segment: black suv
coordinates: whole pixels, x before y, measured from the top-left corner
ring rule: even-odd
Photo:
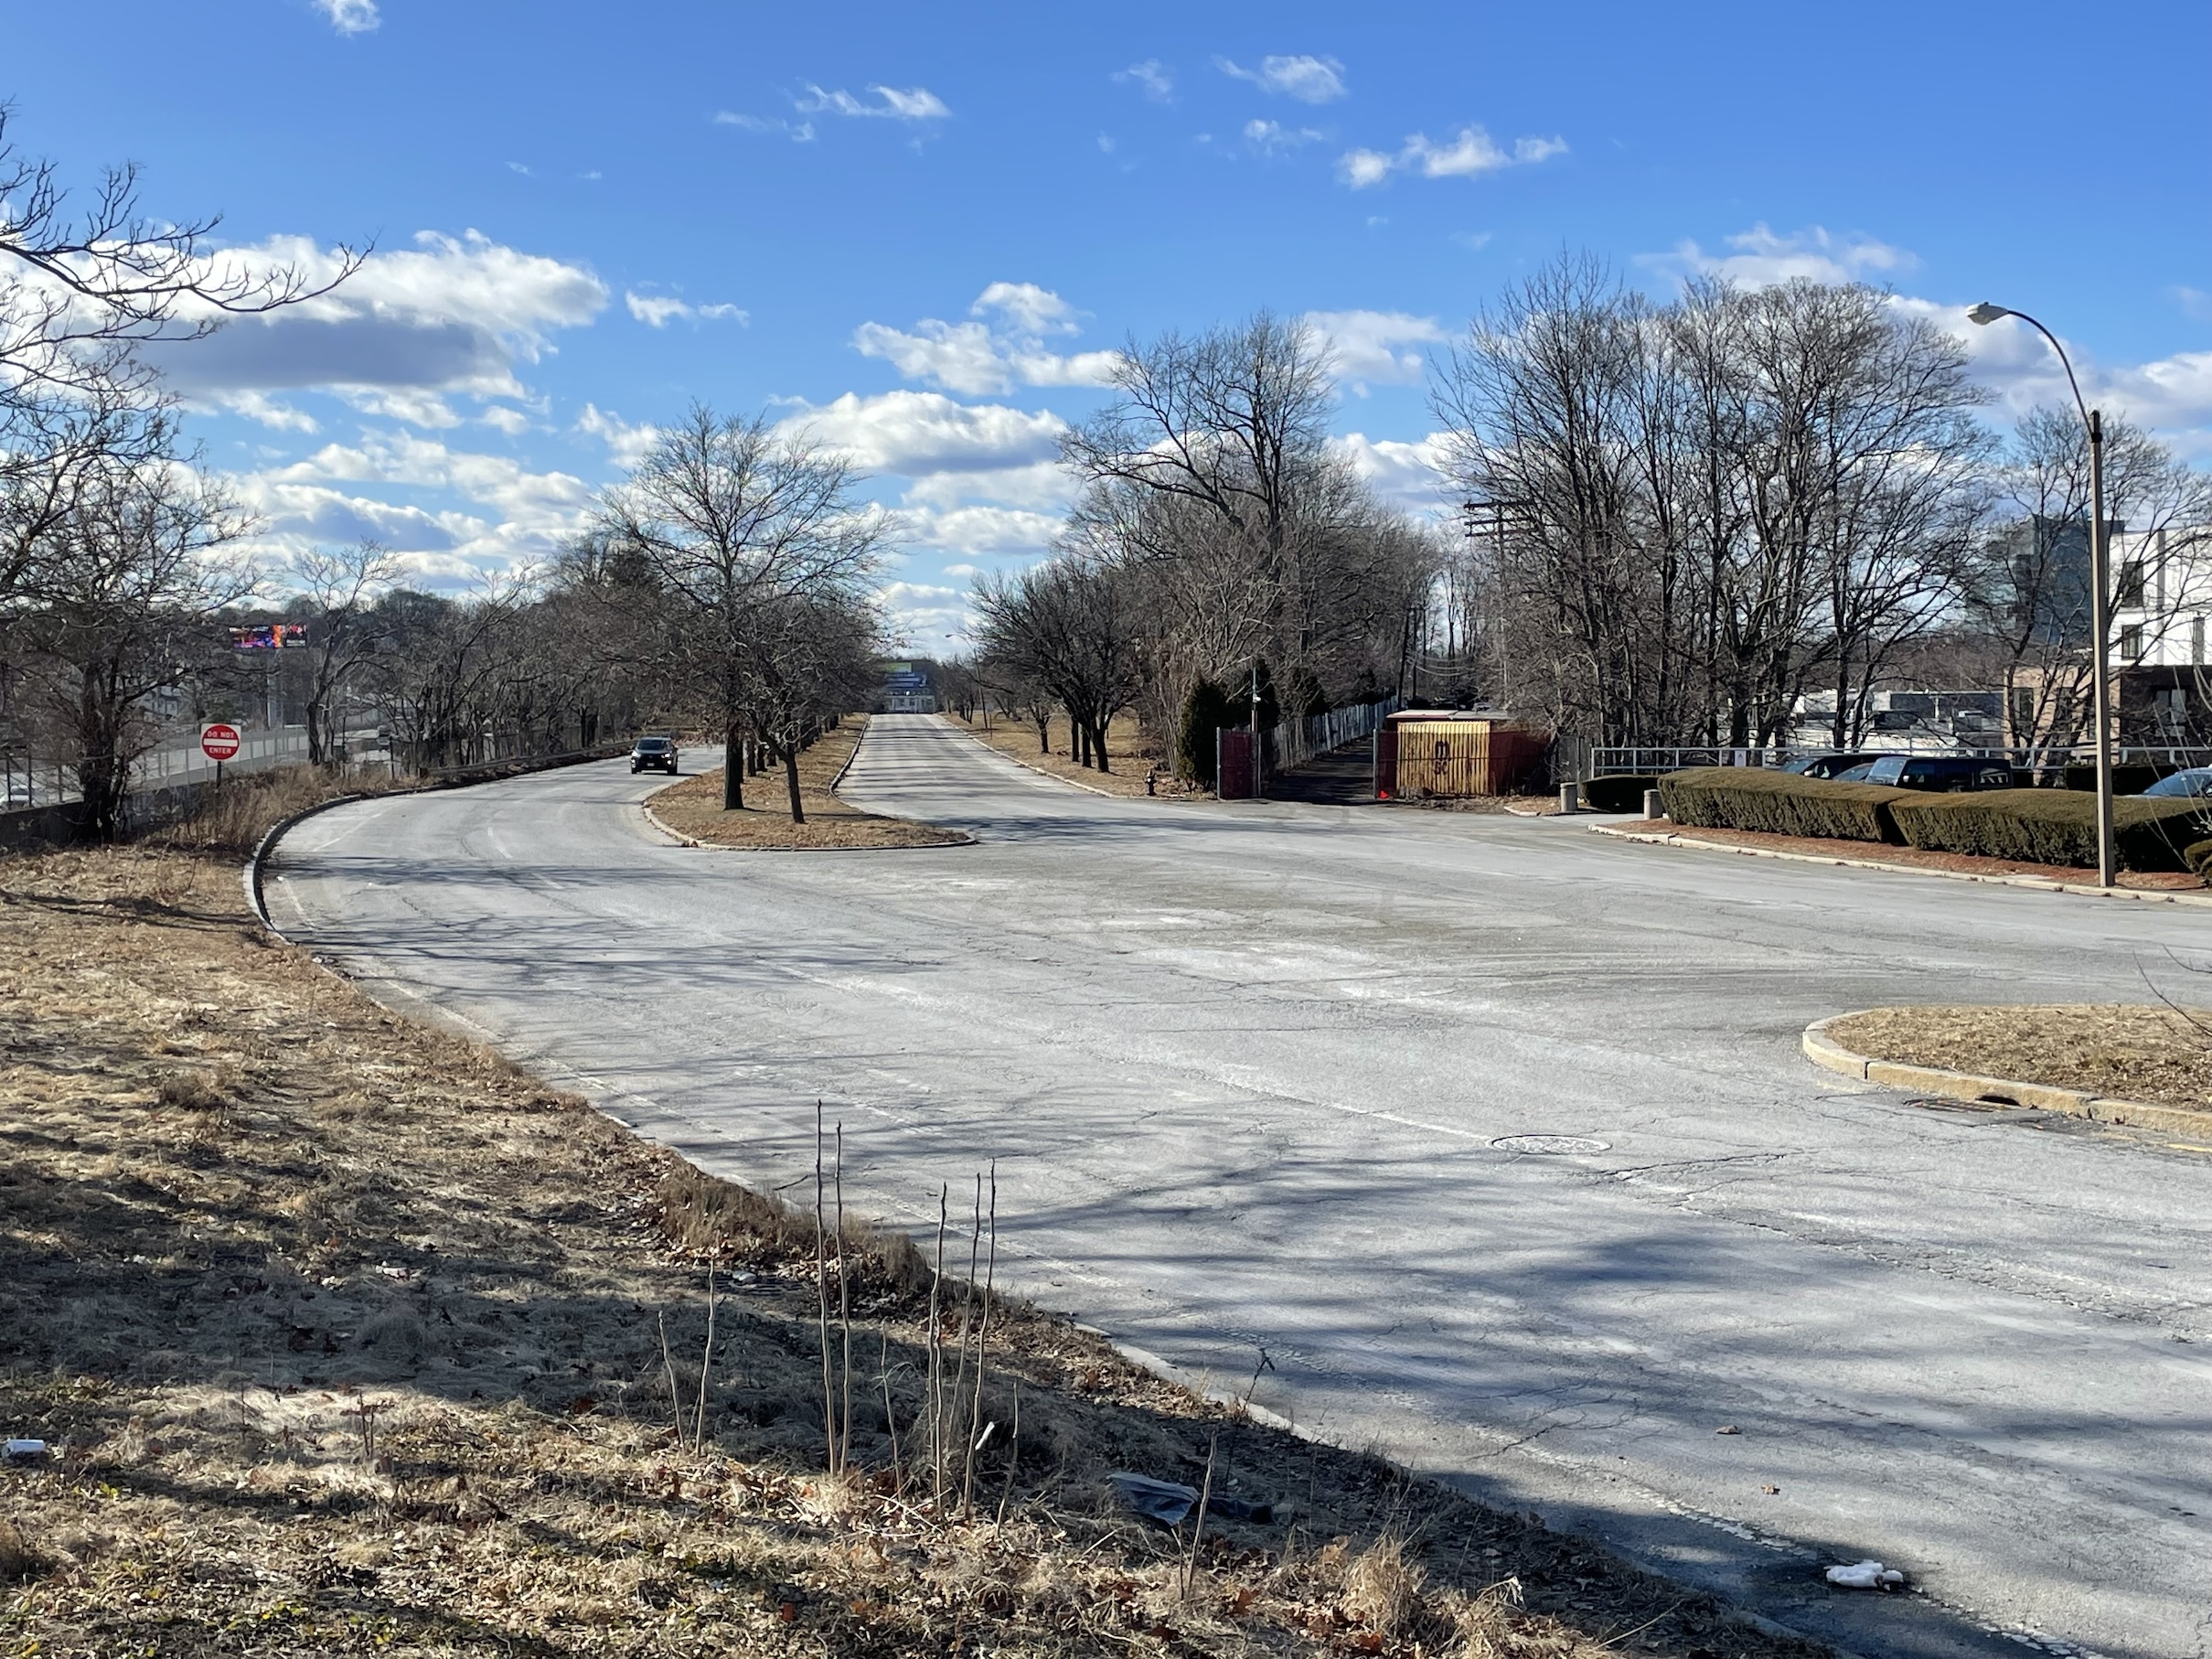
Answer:
[[[1787,773],[1822,779],[1833,779],[1850,768],[1875,760],[1876,755],[1865,753],[1826,753],[1795,758],[1785,764],[1781,769]]]
[[[645,736],[637,739],[630,755],[631,769],[634,775],[648,768],[666,770],[671,776],[679,776],[679,751],[674,740],[667,737]]]
[[[1881,756],[1874,761],[1864,781],[1879,785],[1937,792],[1962,792],[2014,787],[2013,769],[2004,762],[1964,756],[1895,755]]]

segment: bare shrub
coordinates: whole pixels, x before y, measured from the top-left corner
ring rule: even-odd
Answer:
[[[1343,1604],[1346,1611],[1380,1632],[1393,1635],[1411,1623],[1421,1610],[1421,1592],[1427,1578],[1425,1568],[1407,1559],[1404,1539],[1387,1535],[1374,1542],[1352,1560],[1343,1576]]]
[[[179,1072],[165,1076],[158,1086],[158,1102],[165,1108],[194,1112],[210,1113],[222,1109],[228,1103],[225,1096],[208,1075],[200,1072]]]
[[[726,1250],[813,1260],[816,1251],[816,1217],[811,1214],[686,1165],[664,1177],[656,1197],[659,1231],[671,1246],[687,1254],[712,1254]],[[880,1230],[853,1223],[844,1228],[846,1258],[855,1290],[903,1300],[925,1293],[933,1279],[929,1266],[905,1234]]]
[[[0,1583],[7,1583],[33,1577],[45,1564],[16,1524],[0,1517]]]

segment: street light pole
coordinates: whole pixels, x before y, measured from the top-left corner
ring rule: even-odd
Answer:
[[[2026,323],[2043,336],[2061,362],[2087,433],[2090,476],[2089,546],[2092,595],[2092,721],[2094,728],[2099,869],[2099,885],[2110,889],[2117,884],[2118,870],[2112,789],[2111,701],[2109,658],[2110,597],[2109,573],[2110,550],[2104,502],[2101,412],[2088,409],[2065,350],[2051,331],[2029,315],[1982,301],[1968,313],[1969,320],[1982,326],[2009,316]]]

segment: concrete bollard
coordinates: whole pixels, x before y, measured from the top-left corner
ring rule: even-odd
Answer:
[[[1563,784],[1559,787],[1559,811],[1564,814],[1575,813],[1580,810],[1579,784],[1571,782]]]
[[[1661,792],[1657,789],[1647,789],[1644,793],[1644,816],[1647,820],[1662,819],[1665,815]]]

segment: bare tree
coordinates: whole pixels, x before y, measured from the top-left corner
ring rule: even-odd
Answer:
[[[149,342],[201,338],[235,316],[262,314],[326,294],[357,271],[367,253],[340,246],[332,276],[318,284],[289,264],[259,265],[212,252],[208,241],[221,221],[214,217],[181,221],[147,214],[140,205],[140,173],[134,163],[107,170],[82,212],[73,212],[55,164],[23,153],[6,134],[11,112],[0,106],[0,401],[19,405],[95,395],[112,382],[144,386],[149,376],[130,354]]]
[[[1071,719],[1071,748],[1078,763],[1109,772],[1106,733],[1115,716],[1127,707],[1143,683],[1144,658],[1138,632],[1133,583],[1126,571],[1096,554],[1064,548],[1059,556],[1014,575],[978,579],[974,599],[981,625],[980,656],[1009,680],[1038,686],[1057,699]]]
[[[1837,742],[1859,730],[1868,693],[1901,649],[1955,614],[1963,566],[1982,517],[1987,436],[1972,416],[1983,395],[1969,382],[1958,342],[1864,285],[1793,282],[1756,291],[1701,281],[1671,307],[1654,308],[1595,261],[1569,256],[1517,287],[1474,327],[1435,385],[1434,404],[1449,430],[1453,476],[1492,514],[1498,539],[1475,586],[1495,605],[1503,652],[1518,664],[1515,701],[1539,704],[1556,730],[1604,744],[1776,741],[1822,677],[1835,691]]]
[[[874,606],[848,593],[832,591],[780,596],[753,607],[748,653],[751,726],[785,768],[789,814],[794,824],[805,822],[797,755],[829,722],[865,700],[877,681],[876,662],[882,643],[881,615]]]
[[[209,647],[217,616],[257,587],[259,573],[227,551],[252,529],[252,521],[219,484],[173,455],[153,463],[127,455],[85,469],[69,491],[68,504],[37,540],[25,579],[37,602],[16,617],[27,677],[54,725],[72,744],[87,833],[110,840],[118,829],[133,765],[155,741],[156,723],[147,701],[153,693],[181,684],[195,656]],[[152,433],[141,441],[166,449],[173,443],[165,411],[147,416]]]
[[[828,601],[856,593],[880,564],[889,534],[885,516],[857,499],[860,478],[846,457],[800,434],[784,433],[766,420],[725,418],[696,404],[683,422],[664,429],[626,482],[605,495],[601,512],[603,532],[641,559],[672,603],[669,659],[691,692],[709,705],[725,735],[724,809],[742,808],[745,725],[762,610],[790,600]]]
[[[296,558],[291,573],[298,594],[288,613],[305,621],[308,630],[305,708],[310,764],[327,765],[334,754],[332,701],[358,668],[387,640],[386,615],[374,607],[374,594],[393,583],[401,569],[397,559],[379,544],[367,539],[343,549],[312,548]]]

